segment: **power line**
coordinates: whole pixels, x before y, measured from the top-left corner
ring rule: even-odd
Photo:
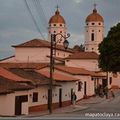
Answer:
[[[44,27],[45,25],[47,29],[47,26],[46,25],[48,24],[45,13],[40,2],[40,0],[35,0],[33,1],[36,8],[36,10],[38,13],[38,14],[44,25]],[[42,17],[41,18],[41,16],[42,16]]]
[[[35,25],[42,38],[45,40],[45,38],[40,29],[39,26],[38,26],[36,21],[33,15],[28,3],[27,0],[24,0],[26,7],[28,10]]]

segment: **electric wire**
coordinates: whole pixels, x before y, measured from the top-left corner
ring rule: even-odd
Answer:
[[[27,0],[24,0],[26,7],[29,12],[34,23],[38,31],[43,39],[45,40],[45,38],[40,29],[39,26],[38,26],[34,16],[28,3]]]
[[[42,21],[42,22],[47,29],[47,26],[46,25],[48,24],[45,13],[40,2],[40,0],[35,0],[33,1],[36,8],[36,12],[37,11],[39,16]]]

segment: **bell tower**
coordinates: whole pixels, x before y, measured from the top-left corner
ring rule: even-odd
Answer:
[[[85,51],[88,52],[93,52],[91,51],[98,53],[99,55],[98,45],[99,47],[99,45],[102,41],[104,37],[104,20],[102,16],[98,13],[96,8],[96,4],[94,4],[94,8],[92,13],[91,14],[87,16],[85,23],[86,24],[85,29],[85,44],[84,42],[85,46]]]
[[[64,19],[60,14],[60,12],[58,6],[57,7],[57,8],[55,12],[55,15],[52,16],[49,21],[48,34],[48,38],[50,42],[51,38],[51,34],[58,34],[59,33],[63,35],[64,36],[66,36],[66,24]],[[64,39],[65,38],[61,38],[61,35],[57,35],[56,40],[57,41],[57,45],[63,45]]]

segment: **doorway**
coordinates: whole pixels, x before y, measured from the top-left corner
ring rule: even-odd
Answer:
[[[86,97],[87,86],[86,85],[86,81],[84,81],[84,94]]]
[[[50,108],[50,89],[48,89],[48,111]]]
[[[72,105],[73,95],[73,87],[71,90],[71,103]]]
[[[22,96],[16,96],[15,99],[15,115],[21,115],[21,114],[22,110],[21,112],[22,108],[22,102],[27,102],[28,100],[28,95],[24,95]]]
[[[59,91],[59,107],[62,107],[62,88],[60,88]]]
[[[104,89],[108,84],[108,83],[107,79],[102,79],[102,85]]]

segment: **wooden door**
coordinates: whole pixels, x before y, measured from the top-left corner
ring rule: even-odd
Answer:
[[[86,95],[87,88],[86,84],[86,80],[84,83],[84,95]]]
[[[72,105],[72,101],[73,97],[72,99],[73,95],[73,87],[71,90],[71,103]]]
[[[22,102],[27,102],[28,100],[28,95],[24,95],[22,96],[16,96],[15,99],[15,115],[21,115],[21,114],[22,110],[21,112],[22,108]]]
[[[62,107],[62,88],[60,88],[59,91],[59,107]]]

